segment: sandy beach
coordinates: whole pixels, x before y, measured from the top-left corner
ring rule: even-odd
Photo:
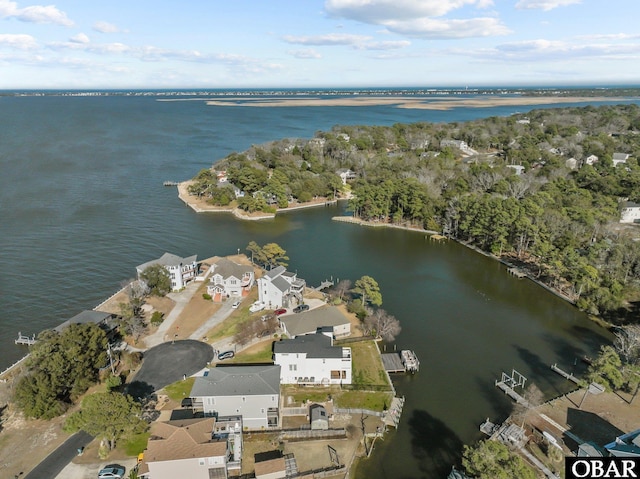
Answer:
[[[614,102],[626,101],[630,98],[612,97],[579,97],[541,96],[521,97],[488,95],[474,98],[434,97],[394,96],[390,97],[363,96],[353,97],[325,98],[301,98],[289,97],[268,99],[262,98],[237,98],[206,100],[206,104],[210,106],[221,106],[230,107],[234,106],[251,107],[304,107],[359,106],[394,105],[398,108],[414,109],[445,110],[456,108],[484,108],[500,106],[529,106],[547,104]]]

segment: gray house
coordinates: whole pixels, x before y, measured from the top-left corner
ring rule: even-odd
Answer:
[[[194,409],[202,412],[207,416],[242,416],[243,425],[244,429],[265,429],[279,427],[280,371],[280,366],[274,365],[259,365],[257,366],[236,366],[218,367],[208,370],[203,377],[196,378],[190,394]]]

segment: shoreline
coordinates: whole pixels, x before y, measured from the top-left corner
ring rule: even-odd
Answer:
[[[195,197],[187,192],[188,185],[192,184],[192,180],[189,180],[178,183],[177,187],[178,191],[178,198],[197,213],[226,213],[233,214],[237,219],[253,221],[268,219],[273,219],[277,214],[309,208],[330,205],[337,203],[338,199],[332,200],[324,199],[287,207],[288,208],[278,208],[275,213],[247,213],[236,207],[220,207],[207,204],[205,200]]]
[[[430,237],[436,236],[440,236],[440,233],[435,231],[408,227],[400,225],[395,225],[386,223],[366,221],[349,216],[337,216],[332,218],[333,221],[355,224],[360,226],[369,227],[382,227],[399,229],[407,231],[424,233]],[[576,307],[575,302],[569,297],[560,291],[555,289],[533,277],[527,271],[522,271],[523,275],[522,278],[528,279],[548,292]],[[473,245],[456,239],[447,238],[484,256],[499,262],[508,268],[518,267],[507,260],[484,251]],[[610,325],[599,317],[590,315],[586,313],[589,319],[605,329],[609,329]]]

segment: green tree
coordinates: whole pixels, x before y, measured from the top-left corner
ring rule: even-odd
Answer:
[[[262,248],[265,258],[265,263],[270,269],[276,266],[287,266],[289,258],[286,254],[286,251],[276,243],[268,243]]]
[[[144,281],[148,287],[151,294],[157,296],[164,296],[171,291],[171,279],[168,270],[163,266],[159,264],[155,264],[146,268],[140,275],[140,279]]]
[[[379,286],[374,278],[365,275],[355,282],[354,287],[352,291],[357,294],[361,295],[362,304],[365,305],[367,302],[379,307],[382,303],[382,297]]]
[[[44,331],[39,337],[37,342],[33,347],[26,365],[29,371],[16,385],[14,399],[19,408],[29,417],[49,419],[62,414],[72,402],[98,380],[99,369],[107,364],[107,340],[105,332],[95,323],[70,324],[61,332],[53,330]]]
[[[82,430],[93,436],[101,439],[107,442],[110,450],[115,448],[117,440],[142,432],[146,429],[147,423],[140,417],[141,413],[140,405],[134,401],[131,396],[115,392],[93,393],[83,400],[81,410],[74,413],[66,420],[64,427],[65,431],[72,432]]]
[[[622,371],[622,361],[613,346],[605,345],[600,348],[599,354],[589,367],[588,373],[587,377],[589,381],[598,383],[604,386],[609,390],[614,390],[619,389],[624,385],[625,381],[624,375]]]
[[[497,441],[485,440],[474,446],[469,446],[465,445],[463,453],[462,463],[467,474],[477,479],[536,479],[537,475],[519,456],[509,450],[507,446]]]
[[[263,251],[262,247],[258,245],[255,241],[251,241],[245,249],[251,253],[251,262],[253,263],[264,264],[266,258]]]

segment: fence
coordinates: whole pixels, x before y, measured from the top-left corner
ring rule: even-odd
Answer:
[[[358,408],[334,408],[334,413],[343,414],[352,414],[350,415],[359,414],[363,414],[373,416],[382,417],[385,415],[384,412],[381,412],[364,409]]]

